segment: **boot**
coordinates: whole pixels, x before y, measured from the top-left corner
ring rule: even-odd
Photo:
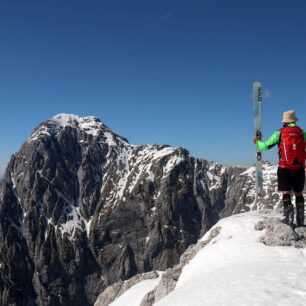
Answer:
[[[292,204],[288,204],[290,205],[284,205],[284,220],[283,218],[282,222],[291,226],[293,226],[294,222],[294,208]]]
[[[296,199],[296,222],[298,227],[303,226],[304,226],[304,197],[302,196],[297,196]]]
[[[283,197],[283,208],[284,218],[282,221],[282,222],[291,226],[293,226],[294,222],[294,208],[291,202],[291,199],[290,194],[284,194]]]
[[[297,227],[305,226],[304,225],[304,205],[297,205],[296,208],[296,219]]]

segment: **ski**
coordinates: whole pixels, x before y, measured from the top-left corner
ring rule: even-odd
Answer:
[[[262,100],[261,87],[261,83],[257,81],[253,83],[253,98],[254,114],[254,118],[255,136],[260,138],[261,140],[262,134],[262,117],[261,106]],[[262,155],[261,151],[256,148],[256,155],[255,159],[256,171],[256,194],[257,196],[261,194],[262,194],[263,188],[263,182],[262,161]]]

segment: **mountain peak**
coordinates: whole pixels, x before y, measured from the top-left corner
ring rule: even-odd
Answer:
[[[64,128],[68,126],[75,128],[79,125],[81,125],[85,123],[87,123],[87,124],[91,122],[96,124],[99,123],[101,124],[99,125],[103,125],[99,118],[92,116],[81,117],[77,115],[73,114],[60,113],[48,120],[53,123],[56,129],[60,128]]]
[[[54,126],[56,129],[61,128],[65,128],[66,126],[75,127],[76,127],[77,124],[81,122],[83,118],[77,115],[73,114],[72,114],[61,113],[56,115],[50,119],[48,120],[51,121],[54,125]]]
[[[48,120],[53,125],[53,129],[59,129],[63,128],[63,129],[68,126],[74,128],[79,128],[87,130],[87,134],[88,133],[92,134],[96,134],[95,130],[100,129],[103,124],[97,117],[93,116],[81,117],[77,115],[73,114],[69,114],[61,113],[62,114],[57,114],[57,115]]]
[[[67,127],[81,131],[96,137],[102,133],[109,139],[111,140],[113,135],[116,139],[120,139],[128,143],[127,139],[115,133],[100,121],[100,119],[94,116],[79,117],[78,115],[72,114],[61,113],[56,115],[50,119],[43,121],[33,132],[28,140],[28,142],[34,141],[43,136],[50,136],[56,134],[61,131],[65,130]]]

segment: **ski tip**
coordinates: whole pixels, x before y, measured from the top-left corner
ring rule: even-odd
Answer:
[[[253,84],[254,88],[256,86],[257,87],[261,87],[261,83],[259,81],[255,81]]]

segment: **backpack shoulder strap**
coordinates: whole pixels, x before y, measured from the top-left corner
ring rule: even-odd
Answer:
[[[281,128],[279,129],[280,133],[279,139],[278,146],[280,146],[282,138],[282,134],[285,128]]]
[[[298,126],[295,127],[299,130],[299,131],[302,135],[303,134],[303,130]]]

